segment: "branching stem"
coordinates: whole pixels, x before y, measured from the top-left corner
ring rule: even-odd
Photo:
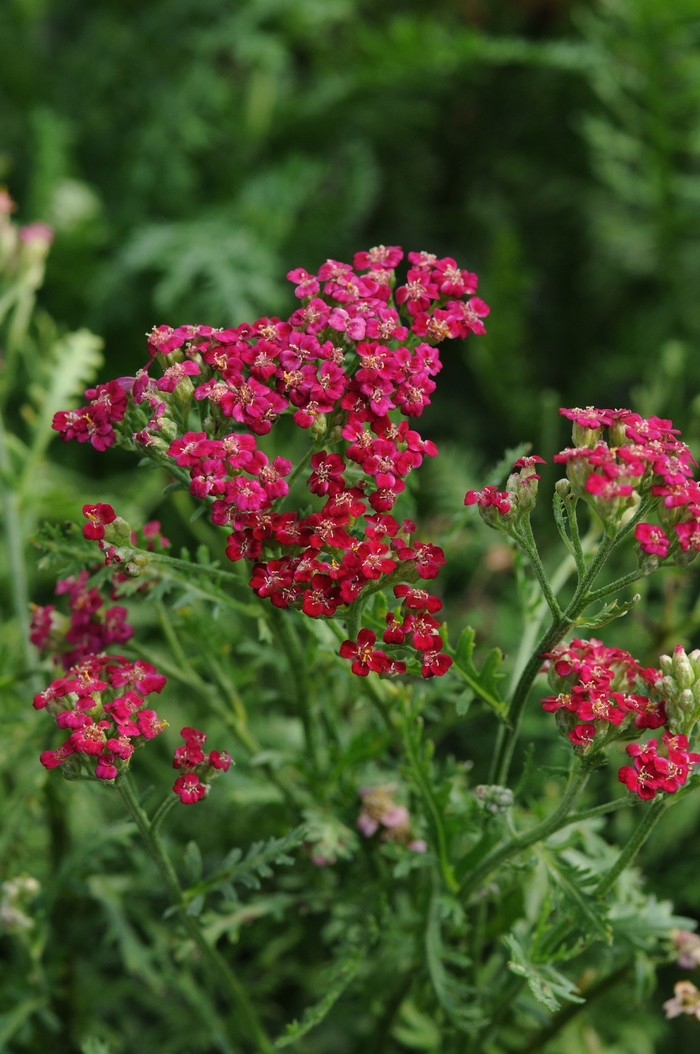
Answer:
[[[195,919],[186,913],[182,888],[158,833],[158,826],[165,814],[165,802],[157,811],[151,822],[139,802],[128,776],[124,776],[116,785],[124,804],[134,820],[154,861],[159,869],[172,903],[182,923],[212,971],[216,973],[220,981],[237,1006],[247,1030],[260,1054],[272,1054],[274,1048],[261,1023],[255,1010],[238,978],[216,948],[209,944]]]

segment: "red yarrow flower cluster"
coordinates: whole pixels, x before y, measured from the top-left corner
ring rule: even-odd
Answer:
[[[196,728],[186,727],[181,730],[181,735],[184,740],[184,745],[174,750],[173,768],[183,770],[183,774],[177,778],[172,788],[183,804],[193,804],[203,799],[209,791],[212,779],[229,769],[232,763],[230,756],[227,752],[212,751],[205,753],[202,748],[207,739],[206,734]]]
[[[67,618],[52,605],[33,606],[30,630],[30,640],[39,650],[52,652],[63,665],[67,669],[92,655],[103,653],[112,645],[126,643],[133,635],[133,629],[126,620],[127,612],[125,608],[117,605],[109,607],[98,589],[94,587],[87,588],[88,572],[84,571],[77,576],[71,576],[58,582],[55,590],[57,595],[67,595],[71,615]]]
[[[142,660],[131,662],[121,656],[91,655],[82,662],[70,668],[64,676],[56,679],[34,698],[34,709],[45,709],[54,717],[59,728],[70,731],[69,737],[57,749],[45,751],[40,755],[40,762],[48,769],[60,767],[69,778],[91,778],[111,782],[128,769],[134,751],[162,732],[167,723],[158,718],[156,711],[144,705],[149,695],[161,692],[167,679],[150,664]]]
[[[561,408],[560,413],[573,422],[573,446],[555,455],[554,461],[564,464],[574,492],[591,503],[604,520],[616,520],[624,510],[638,503],[642,495],[654,498],[661,526],[646,522],[636,525],[635,534],[641,553],[663,559],[682,553],[695,555],[700,548],[700,488],[693,478],[696,463],[687,445],[678,439],[679,432],[670,421],[656,417],[645,418],[627,409],[612,410],[589,408]]]
[[[601,748],[633,727],[640,729],[659,729],[668,723],[665,704],[660,695],[663,679],[661,670],[642,667],[631,654],[621,649],[607,647],[600,640],[577,640],[557,647],[547,654],[544,667],[557,694],[545,697],[541,703],[545,710],[556,713],[560,729],[569,738],[577,752],[585,754],[595,748]],[[700,761],[700,755],[690,753],[687,738],[663,732],[661,755],[657,739],[627,745],[627,752],[634,760],[632,766],[623,766],[619,771],[619,780],[643,799],[653,798],[658,790],[672,794],[685,783],[693,766]]]
[[[300,268],[288,273],[301,303],[288,319],[266,318],[220,331],[208,326],[155,327],[148,339],[150,362],[133,377],[111,382],[114,401],[129,408],[120,434],[189,471],[191,495],[209,503],[213,523],[232,528],[226,552],[231,560],[247,559],[254,563],[250,587],[279,607],[297,607],[310,617],[330,617],[359,598],[366,585],[403,574],[407,582],[435,578],[445,558],[439,547],[411,540],[415,526],[390,515],[410,473],[438,449],[408,424],[428,406],[441,365],[436,345],[445,339],[483,332],[488,307],[474,295],[478,279],[451,259],[410,252],[407,282],[397,287],[394,269],[404,257],[401,248],[380,246],[355,255],[353,265],[328,259],[314,275]],[[311,430],[313,442],[306,485],[316,507],[306,516],[278,508],[289,492],[292,464],[284,457],[269,458],[257,445],[284,412],[291,415],[297,427]],[[96,403],[108,400],[104,391],[95,389],[91,406],[58,415],[53,423],[65,439],[80,438],[73,419],[92,415]],[[181,432],[182,407],[198,408],[201,429]],[[425,676],[443,673],[449,664],[423,649]],[[101,507],[90,508],[90,530],[99,533],[107,521]],[[150,376],[156,361],[164,371],[162,379]]]
[[[693,767],[700,762],[700,754],[690,752],[687,736],[662,733],[662,748],[663,753],[659,753],[659,745],[657,739],[649,739],[644,744],[634,743],[628,745],[625,749],[633,760],[633,764],[621,767],[618,774],[619,779],[631,792],[635,793],[643,800],[653,799],[659,791],[674,793],[685,784]]]
[[[85,391],[85,397],[90,400],[88,405],[75,410],[57,412],[54,416],[52,427],[58,432],[64,441],[75,440],[81,443],[89,442],[97,451],[103,451],[114,444],[116,437],[114,426],[123,421],[127,408],[127,388],[121,380],[112,380]]]

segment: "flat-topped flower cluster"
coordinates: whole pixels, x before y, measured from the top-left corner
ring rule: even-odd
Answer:
[[[253,561],[251,588],[276,606],[300,608],[309,617],[331,617],[361,599],[368,587],[435,578],[445,558],[440,547],[412,540],[415,524],[390,515],[409,473],[438,449],[400,418],[416,418],[429,403],[441,365],[436,344],[445,339],[483,332],[488,306],[474,294],[478,279],[451,259],[412,251],[405,283],[398,286],[394,269],[404,257],[401,248],[381,246],[355,255],[353,265],[328,259],[314,276],[300,268],[288,273],[302,304],[286,321],[271,317],[219,331],[207,326],[156,327],[148,338],[150,362],[133,377],[116,379],[87,391],[88,406],[56,414],[53,426],[65,440],[88,442],[101,451],[116,442],[138,444],[151,455],[188,472],[191,495],[209,503],[212,523],[231,529],[226,550],[229,559]],[[383,643],[417,656],[423,676],[441,675],[451,666],[431,612],[404,604],[390,622]],[[296,469],[286,457],[267,458],[256,439],[269,433],[281,414],[289,414],[301,429],[310,430],[312,446]],[[350,643],[367,658],[352,665],[356,672],[405,673],[407,663],[381,649],[368,649],[366,637]],[[305,515],[280,508],[293,484],[308,465],[306,504],[320,498],[319,508]],[[150,374],[156,361],[163,371],[157,379]]]
[[[40,757],[41,763],[49,769],[60,766],[69,778],[93,777],[110,782],[127,769],[135,749],[162,732],[167,723],[158,718],[156,711],[145,706],[147,697],[162,690],[167,680],[153,665],[142,660],[132,662],[119,655],[93,654],[68,670],[34,698],[34,708],[47,710],[55,719],[58,727],[70,731],[69,738],[56,749],[43,752]]]
[[[631,654],[619,648],[606,646],[597,639],[576,640],[560,645],[547,654],[543,670],[548,673],[550,683],[556,694],[542,699],[543,709],[556,714],[559,729],[570,739],[577,753],[586,754],[601,750],[615,740],[628,739],[638,730],[662,728],[670,722],[665,699],[672,691],[662,669],[643,668]],[[628,743],[626,750],[633,762],[620,768],[619,780],[642,799],[653,799],[659,791],[674,793],[685,784],[692,769],[700,760],[700,754],[690,752],[688,738],[674,729],[661,734],[662,745],[654,738],[642,743]],[[676,667],[688,658],[680,646],[676,651]]]
[[[660,523],[641,521],[634,528],[640,552],[653,559],[655,567],[662,558],[681,565],[690,562],[700,550],[700,487],[692,476],[697,465],[688,446],[679,439],[679,432],[670,421],[653,416],[646,419],[627,409],[610,410],[590,408],[561,408],[559,413],[573,422],[573,446],[554,455],[554,462],[565,465],[571,495],[586,501],[602,520],[605,528],[613,534],[625,517],[645,499],[650,513],[655,513]],[[532,507],[532,490],[536,494],[537,475],[534,467],[543,458],[521,458],[517,465],[521,473],[510,477],[506,490],[502,492],[492,486],[466,494],[465,504],[478,504],[480,513],[491,525],[507,531]]]

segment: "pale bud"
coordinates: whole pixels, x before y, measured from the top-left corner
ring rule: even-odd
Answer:
[[[678,645],[674,650],[672,661],[672,674],[675,680],[681,689],[689,688],[695,681],[695,673],[686,653],[682,646]]]

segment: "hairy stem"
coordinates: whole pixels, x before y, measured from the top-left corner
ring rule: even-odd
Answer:
[[[198,947],[203,958],[218,976],[221,983],[236,1004],[257,1050],[263,1054],[272,1054],[274,1049],[240,981],[215,947],[209,944],[195,919],[186,913],[183,901],[183,892],[172,864],[165,850],[157,830],[139,803],[129,778],[125,775],[116,785],[124,804],[133,818],[162,877],[173,905],[178,909],[178,915],[189,935]],[[154,817],[154,822],[163,809],[162,805]]]
[[[603,540],[586,573],[579,582],[573,598],[562,615],[554,620],[548,631],[540,641],[524,669],[514,693],[508,711],[508,727],[501,730],[492,767],[492,771],[496,783],[504,785],[507,780],[514,749],[518,738],[523,711],[531,688],[541,666],[541,656],[560,642],[576,619],[590,602],[588,598],[588,591],[618,540],[608,536]]]
[[[630,865],[645,842],[666,808],[670,803],[666,798],[660,798],[648,806],[637,827],[620,853],[615,863],[600,881],[596,889],[597,896],[604,897],[614,885],[621,873]]]
[[[314,769],[318,771],[318,734],[311,704],[311,689],[305,657],[298,636],[287,612],[272,607],[269,616],[271,624],[286,655],[297,710],[301,717],[304,728],[307,749]]]
[[[561,615],[561,610],[558,603],[541,560],[534,536],[529,515],[524,518],[521,539],[522,546],[529,560],[551,613],[554,619],[559,619]]]
[[[590,773],[588,767],[582,765],[577,769],[572,769],[563,797],[557,809],[543,821],[521,835],[515,837],[501,846],[497,846],[470,872],[460,876],[459,864],[456,870],[462,886],[469,885],[474,892],[478,889],[489,874],[512,857],[535,843],[545,839],[562,827],[571,822],[569,815],[584,788]]]

